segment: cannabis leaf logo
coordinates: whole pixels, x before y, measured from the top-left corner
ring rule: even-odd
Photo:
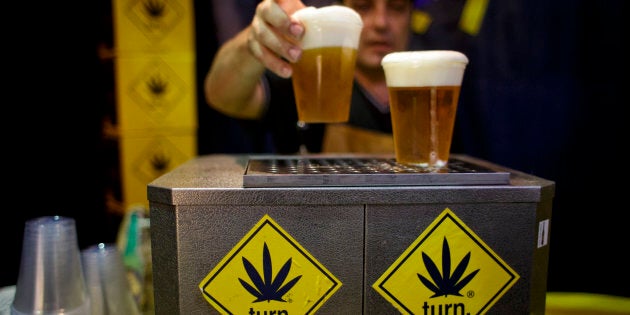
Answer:
[[[149,0],[149,1],[143,3],[145,10],[151,17],[158,18],[164,15],[166,4],[162,1],[153,0]]]
[[[155,76],[150,78],[149,78],[148,82],[146,82],[147,87],[152,94],[159,97],[161,95],[167,94],[166,93],[168,86],[168,82],[162,78],[160,77]]]
[[[244,257],[242,258],[245,269],[248,275],[255,287],[254,287],[239,277],[240,284],[257,299],[253,301],[255,303],[265,301],[269,302],[272,300],[286,302],[282,298],[298,281],[301,277],[301,275],[294,278],[283,286],[282,285],[288,275],[291,265],[291,258],[288,259],[282,267],[274,279],[273,279],[271,255],[266,243],[264,243],[263,252],[263,270],[264,280],[259,274],[254,266]]]
[[[431,298],[451,295],[462,296],[459,292],[464,286],[470,282],[480,269],[475,270],[462,279],[462,277],[467,267],[470,260],[470,252],[468,252],[462,260],[461,260],[452,274],[450,273],[451,267],[450,249],[446,238],[444,238],[442,252],[442,275],[436,265],[429,256],[422,252],[422,259],[433,281],[433,282],[421,275],[417,274],[421,282],[435,294],[430,297]]]
[[[164,172],[162,171],[166,170],[169,165],[170,160],[165,152],[157,152],[152,156],[150,161],[153,168],[155,170],[159,172]]]

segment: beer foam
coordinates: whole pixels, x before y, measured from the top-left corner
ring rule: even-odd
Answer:
[[[363,25],[361,17],[358,13],[349,7],[337,5],[328,6],[317,8],[311,6],[298,10],[292,16],[304,24],[305,30],[301,43],[303,49],[322,47],[338,46],[358,48],[360,35]]]
[[[391,53],[387,55],[382,59],[381,63],[386,74],[387,85],[391,87],[407,87],[414,86],[418,87],[429,86],[456,86],[461,85],[465,68],[468,63],[468,58],[460,52],[447,50],[428,50],[424,51],[408,51]]]

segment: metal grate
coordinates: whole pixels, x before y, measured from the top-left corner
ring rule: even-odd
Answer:
[[[316,186],[342,186],[441,185],[496,185],[509,183],[509,173],[496,171],[458,159],[450,159],[447,167],[436,170],[409,165],[397,164],[394,158],[366,158],[312,157],[290,156],[292,157],[250,158],[243,180],[243,187],[293,187]]]

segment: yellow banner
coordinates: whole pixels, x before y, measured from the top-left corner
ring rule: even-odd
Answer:
[[[119,138],[120,176],[124,211],[140,203],[148,207],[146,188],[148,183],[196,155],[196,138],[197,118],[195,41],[194,26],[194,1],[186,0],[129,1],[125,0],[113,0],[113,16],[115,61],[116,116]]]

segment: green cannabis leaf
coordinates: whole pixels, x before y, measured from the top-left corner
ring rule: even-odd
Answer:
[[[282,267],[274,279],[273,279],[271,255],[266,243],[264,243],[263,254],[263,272],[264,280],[260,275],[252,264],[244,257],[242,258],[245,269],[250,279],[253,283],[255,287],[240,278],[238,279],[243,287],[257,299],[253,301],[255,303],[265,301],[269,302],[272,300],[286,302],[282,298],[297,282],[301,277],[301,275],[294,278],[283,286],[282,285],[287,277],[291,266],[291,258],[288,259]]]
[[[421,275],[417,274],[421,282],[435,294],[429,298],[452,295],[463,296],[459,292],[463,287],[471,281],[474,276],[478,273],[480,269],[475,270],[462,279],[462,277],[467,267],[470,260],[470,251],[465,256],[459,263],[453,273],[451,275],[451,264],[450,249],[446,239],[444,237],[442,253],[442,274],[439,270],[436,265],[429,256],[422,252],[422,259],[433,281],[433,282]]]

